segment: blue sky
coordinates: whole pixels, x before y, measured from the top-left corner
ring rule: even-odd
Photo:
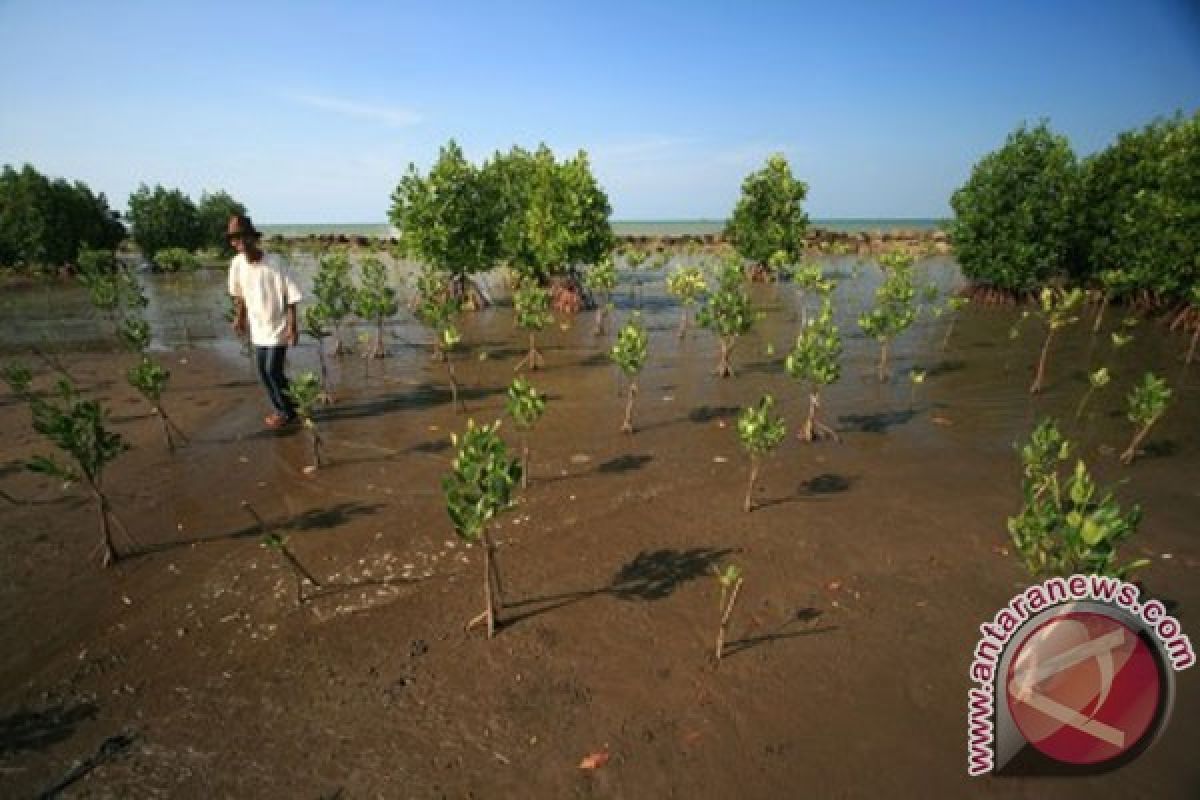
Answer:
[[[0,163],[31,163],[46,174],[85,180],[120,209],[140,182],[180,187],[197,197],[202,189],[224,188],[243,201],[261,223],[384,221],[391,191],[410,160],[424,169],[451,136],[476,160],[516,143],[531,147],[544,140],[561,155],[586,148],[619,219],[721,218],[733,208],[742,176],[781,150],[810,187],[808,209],[813,217],[947,216],[949,195],[982,154],[998,146],[1018,123],[1045,117],[1084,155],[1104,146],[1118,133],[1174,111],[1200,109],[1200,5],[1185,1],[930,2],[359,3],[79,2],[0,0]]]

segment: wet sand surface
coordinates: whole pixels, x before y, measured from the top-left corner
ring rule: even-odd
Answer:
[[[68,788],[68,797],[964,797],[1190,798],[1200,795],[1200,670],[1181,672],[1171,726],[1150,751],[1120,771],[1086,778],[966,777],[967,671],[980,626],[1030,581],[1010,548],[1004,520],[1019,509],[1019,469],[1013,447],[1043,414],[1057,415],[1100,481],[1145,509],[1145,520],[1124,554],[1154,560],[1140,576],[1147,591],[1168,601],[1194,642],[1199,635],[1200,366],[1179,363],[1187,341],[1151,320],[1132,328],[1134,342],[1115,351],[1108,336],[1123,316],[1111,311],[1101,336],[1080,322],[1053,349],[1046,393],[1026,394],[1041,338],[1033,318],[1010,340],[1014,309],[968,308],[943,352],[944,321],[924,319],[898,341],[889,385],[873,380],[877,345],[859,336],[853,321],[870,296],[876,267],[832,258],[826,268],[847,278],[839,293],[846,354],[842,381],[824,395],[824,411],[843,442],[803,443],[794,436],[807,410],[807,394],[782,371],[795,332],[797,299],[791,286],[752,288],[766,319],[734,350],[735,379],[715,379],[716,342],[706,330],[676,338],[679,310],[651,274],[639,302],[624,283],[617,296],[619,318],[640,304],[651,334],[649,365],[640,377],[633,436],[619,434],[624,404],[615,370],[585,314],[539,334],[547,366],[529,376],[550,401],[531,437],[532,484],[495,526],[505,601],[501,630],[491,642],[462,624],[480,610],[482,560],[453,536],[439,486],[452,458],[449,433],[503,416],[504,391],[526,342],[503,305],[464,320],[467,349],[457,362],[469,413],[453,412],[442,365],[429,361],[426,334],[403,313],[389,331],[389,359],[331,358],[337,402],[319,416],[330,463],[311,475],[304,432],[264,433],[265,402],[250,363],[231,340],[164,341],[161,356],[174,372],[165,406],[193,442],[171,458],[154,419],[123,381],[128,355],[64,350],[63,363],[80,384],[111,407],[115,426],[134,446],[105,475],[116,508],[145,552],[104,572],[98,567],[96,511],[80,493],[21,469],[23,458],[50,451],[31,430],[27,408],[0,394],[0,488],[25,504],[0,504],[0,796],[35,796],[115,734],[134,732],[133,745]],[[749,468],[734,433],[737,409],[773,392],[792,433],[763,466],[752,514],[740,510]],[[1148,438],[1146,454],[1128,469],[1116,461],[1133,433],[1123,411],[1129,387],[1153,368],[1175,388],[1174,405]],[[747,573],[719,670],[710,660],[719,602],[711,567],[731,561]],[[241,505],[247,500],[325,585],[298,608],[292,575]],[[1082,421],[1071,420],[1092,368],[1108,364],[1115,381],[1092,398]],[[945,289],[958,281],[952,262],[934,259],[921,270]],[[291,354],[291,372],[316,366],[315,346],[307,342]],[[220,315],[220,283],[200,281],[212,314]],[[612,758],[597,770],[580,770],[580,759],[601,750]],[[913,396],[907,375],[915,367],[930,374]]]

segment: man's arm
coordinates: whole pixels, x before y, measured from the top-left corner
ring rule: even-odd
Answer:
[[[248,330],[246,305],[242,297],[234,296],[234,318],[232,323],[234,332],[239,336],[246,336]]]
[[[287,316],[286,339],[290,346],[297,346],[298,342],[298,332],[296,304],[292,303],[287,306]]]

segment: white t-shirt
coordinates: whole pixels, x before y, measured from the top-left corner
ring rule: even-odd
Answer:
[[[261,261],[251,264],[243,253],[232,257],[229,273],[228,290],[231,295],[242,299],[246,307],[251,341],[256,346],[275,346],[288,344],[286,333],[287,307],[299,302],[303,296],[291,270],[279,255],[271,253],[264,253]]]

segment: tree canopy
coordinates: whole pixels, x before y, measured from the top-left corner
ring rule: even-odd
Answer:
[[[781,153],[770,156],[764,168],[747,176],[742,183],[741,195],[725,230],[725,236],[744,259],[765,266],[774,254],[781,252],[787,256],[786,263],[797,263],[802,255],[808,218],[802,207],[807,195],[808,185],[794,177],[787,159]]]

